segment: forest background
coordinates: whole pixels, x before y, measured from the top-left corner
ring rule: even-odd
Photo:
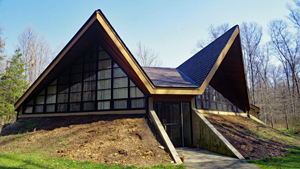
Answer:
[[[270,41],[262,43],[263,30],[262,26],[254,22],[243,22],[240,26],[240,32],[243,51],[244,61],[248,84],[249,96],[252,104],[260,107],[259,118],[267,124],[275,128],[286,129],[292,129],[299,128],[300,116],[300,78],[299,80],[300,67],[300,1],[295,0],[293,4],[287,4],[286,7],[289,11],[289,15],[284,19],[273,20],[269,22],[268,27],[263,29],[268,30],[268,34]],[[32,25],[28,25],[18,36],[18,44],[15,50],[15,54],[11,57],[4,55],[5,43],[5,39],[2,35],[4,29],[0,26],[0,121],[2,124],[15,121],[17,113],[14,110],[14,104],[61,50],[65,44],[58,45],[53,51],[46,38],[43,34],[38,34]],[[143,66],[158,66],[162,64],[158,54],[150,48],[144,46],[138,41],[134,55]],[[227,22],[220,25],[211,25],[208,29],[209,39],[199,40],[195,51],[199,50],[231,28]]]

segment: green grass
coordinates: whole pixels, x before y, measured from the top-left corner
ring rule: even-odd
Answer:
[[[300,166],[300,145],[299,147],[291,148],[290,147],[291,152],[285,154],[285,156],[278,157],[272,158],[267,158],[259,160],[249,160],[249,162],[254,164],[264,169],[274,169],[294,168],[299,168]]]
[[[133,166],[128,166],[112,165],[100,164],[89,162],[80,162],[80,161],[63,158],[54,158],[48,157],[38,153],[34,153],[34,155],[24,155],[16,153],[0,153],[0,168],[25,168],[36,169],[40,168],[47,169],[60,168],[64,169],[71,168],[79,168],[92,169],[96,168],[107,169],[134,169],[139,167]],[[151,169],[184,169],[183,165],[174,166],[176,165],[158,165],[156,166],[151,167]]]
[[[286,130],[281,130],[281,131],[293,136],[295,136],[298,131],[299,133],[299,129],[284,129]]]

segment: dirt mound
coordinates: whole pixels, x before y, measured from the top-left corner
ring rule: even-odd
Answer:
[[[300,146],[300,140],[287,134],[267,126],[261,124],[249,118],[236,116],[224,115],[206,114],[204,115],[214,126],[244,157],[248,157],[251,159],[260,159],[268,157],[283,156],[283,154],[290,150],[286,149],[291,146]]]
[[[125,116],[116,115],[112,116],[84,116],[62,117],[40,118],[33,118],[18,122],[21,123],[27,122],[23,127],[23,132],[27,125],[38,124],[31,132],[23,134],[6,136],[5,139],[0,139],[0,149],[3,151],[9,151],[16,150],[27,153],[37,150],[42,150],[48,155],[61,158],[67,158],[76,159],[82,161],[92,161],[98,163],[145,166],[150,166],[163,163],[170,163],[171,159],[169,153],[159,147],[161,140],[155,132],[152,125],[144,117],[131,115]],[[2,134],[12,133],[7,126],[2,129]],[[15,134],[17,131],[13,131]]]

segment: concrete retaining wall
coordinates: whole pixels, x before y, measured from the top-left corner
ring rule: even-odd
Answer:
[[[214,152],[225,155],[238,158],[239,159],[244,159],[244,157],[228,142],[204,116],[194,108],[193,107],[192,115],[193,135],[193,140],[194,146]]]

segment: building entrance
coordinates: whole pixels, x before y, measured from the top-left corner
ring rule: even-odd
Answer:
[[[158,116],[168,135],[172,142],[175,147],[187,147],[192,145],[192,138],[191,111],[190,102],[154,102],[154,109]]]

